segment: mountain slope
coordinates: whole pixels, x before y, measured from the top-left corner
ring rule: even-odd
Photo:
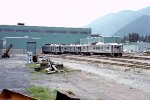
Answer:
[[[92,33],[95,34],[101,34],[105,36],[110,36],[114,35],[117,31],[124,27],[128,24],[140,17],[144,15],[150,15],[150,7],[149,7],[142,9],[138,11],[135,11],[127,10],[112,14],[107,15],[98,19],[94,21],[85,27],[90,27],[92,29]]]
[[[127,25],[116,32],[115,36],[121,36],[121,37],[125,35],[128,35],[129,31],[131,33],[132,32],[139,33],[139,35],[143,35],[150,34],[150,16],[146,15],[144,15],[138,18],[132,22],[128,24]]]

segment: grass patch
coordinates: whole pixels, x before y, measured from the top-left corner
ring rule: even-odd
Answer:
[[[63,68],[63,72],[66,73],[78,71],[82,71],[81,70],[75,69],[69,68],[71,67],[64,66]]]
[[[28,66],[31,69],[31,73],[38,74],[39,73],[47,74],[47,71],[45,69],[43,69],[38,72],[38,71],[35,71],[35,68],[39,68],[40,66],[39,64],[32,63],[32,64],[26,64],[26,66]],[[65,66],[62,68],[63,71],[62,73],[69,73],[69,72],[79,71],[80,70],[72,69],[72,68]],[[60,69],[61,70],[61,69]],[[81,70],[80,71],[81,71]]]
[[[44,80],[46,77],[45,76],[40,74],[41,73],[34,73],[36,74],[32,74],[31,77],[32,80]]]
[[[64,73],[67,73],[75,71],[74,70],[70,68],[66,67],[63,67]]]
[[[28,92],[30,96],[31,96],[39,100],[55,100],[56,99],[57,91],[55,90],[51,90],[45,87],[43,87],[32,85],[31,87],[27,89]]]
[[[40,66],[40,64],[30,63],[32,64],[27,64],[25,65],[32,69],[31,72],[32,73],[41,73],[46,74],[48,72],[44,69],[40,70],[39,72],[34,70],[36,69],[35,68],[41,67]]]
[[[34,63],[30,63],[32,64],[27,64],[25,65],[29,67],[30,68],[34,68],[39,67],[41,66]]]

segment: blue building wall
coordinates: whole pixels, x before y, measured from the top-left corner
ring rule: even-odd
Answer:
[[[96,42],[109,43],[121,43],[121,38],[119,37],[87,37],[89,38],[80,39],[80,44],[90,44]]]
[[[26,49],[27,42],[36,42],[37,46],[35,46],[39,49],[41,49],[42,45],[47,44],[78,44],[80,43],[80,39],[88,37],[91,33],[91,29],[87,28],[74,28],[56,27],[45,27],[31,26],[27,26],[9,25],[0,25],[0,40],[5,40],[6,42],[6,47],[11,44],[13,44],[13,49]],[[19,37],[21,38],[18,38]]]

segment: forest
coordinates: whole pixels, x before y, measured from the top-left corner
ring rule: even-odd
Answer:
[[[123,43],[128,42],[126,41],[131,42],[139,42],[137,41],[142,42],[149,42],[150,44],[150,35],[141,36],[137,33],[129,33],[128,35],[123,37],[122,40]]]

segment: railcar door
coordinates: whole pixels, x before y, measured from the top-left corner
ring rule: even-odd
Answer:
[[[112,44],[111,49],[111,56],[114,56],[114,46]]]
[[[59,46],[59,52],[61,52],[61,46]]]

